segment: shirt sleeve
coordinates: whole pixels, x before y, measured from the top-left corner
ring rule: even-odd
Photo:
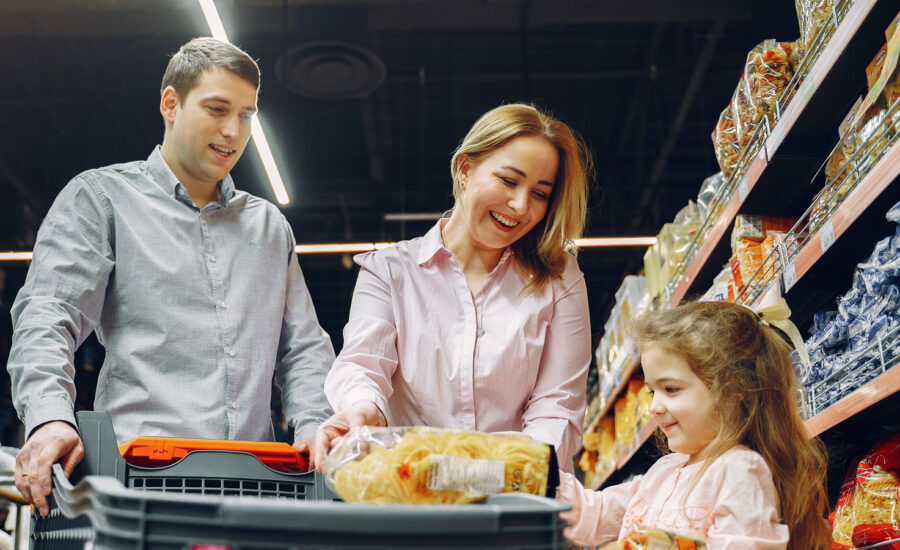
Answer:
[[[639,476],[625,483],[608,487],[599,492],[584,488],[570,473],[560,472],[560,485],[557,499],[572,504],[572,510],[563,513],[563,518],[569,521],[570,525],[565,536],[580,546],[598,546],[617,540],[628,504],[639,489],[642,478]]]
[[[374,252],[357,256],[356,260],[361,266],[352,300],[349,319],[344,331],[344,345],[326,380],[325,391],[329,401],[336,410],[342,410],[361,400],[373,401],[385,414],[390,422],[390,412],[386,402],[393,392],[391,380],[399,361],[397,346],[397,333],[392,304],[391,287],[387,280],[389,276],[376,267]]]
[[[38,232],[26,280],[13,305],[11,312],[14,333],[8,363],[14,405],[20,418],[24,422],[26,437],[38,426],[49,421],[60,420],[76,425],[73,411],[75,394],[74,375],[74,352],[97,325],[103,308],[108,281],[115,264],[112,242],[113,214],[109,202],[89,174],[82,174],[71,181],[61,192],[51,207]]]
[[[734,451],[720,457],[721,465],[718,477],[720,487],[717,500],[712,512],[712,521],[707,534],[709,548],[726,550],[749,549],[760,550],[785,550],[789,540],[788,527],[780,522],[778,499],[771,472],[762,457],[751,451]]]
[[[534,390],[526,406],[523,416],[523,431],[537,440],[555,445],[561,469],[569,472],[573,471],[573,456],[581,444],[582,426],[586,404],[586,378],[591,359],[591,345],[590,322],[585,281],[573,257],[568,268],[567,285],[557,299],[549,326]]]
[[[324,380],[335,357],[330,338],[320,325],[294,249],[293,234],[285,219],[286,230],[290,236],[290,249],[286,252],[288,273],[285,304],[278,350],[275,375],[282,392],[282,402],[288,422],[294,427],[296,440],[313,436],[317,427],[332,414],[324,394]]]

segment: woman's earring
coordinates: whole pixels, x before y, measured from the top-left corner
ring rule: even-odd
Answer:
[[[466,184],[465,185],[465,181],[460,181],[460,188],[463,189],[464,189]]]

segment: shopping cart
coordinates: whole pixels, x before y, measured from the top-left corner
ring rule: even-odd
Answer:
[[[481,503],[455,506],[382,506],[339,502],[318,473],[291,473],[274,470],[246,451],[193,450],[171,465],[155,468],[130,464],[121,457],[108,416],[98,413],[81,412],[77,417],[86,455],[69,480],[56,464],[49,517],[32,516],[32,548],[46,550],[79,548],[153,550],[265,550],[324,549],[339,550],[413,548],[446,549],[453,548],[564,549],[559,513],[569,507],[552,499],[522,494],[493,495]]]

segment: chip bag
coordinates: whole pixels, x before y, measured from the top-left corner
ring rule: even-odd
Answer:
[[[457,504],[478,501],[491,494],[506,492],[520,492],[553,497],[559,482],[556,454],[552,445],[537,442],[527,436],[519,434],[488,434],[480,432],[419,427],[378,427],[363,426],[352,428],[329,453],[323,465],[326,482],[344,501],[385,504]]]

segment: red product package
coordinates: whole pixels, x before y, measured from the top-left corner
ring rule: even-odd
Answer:
[[[845,479],[835,511],[832,536],[833,540],[832,548],[858,547],[888,541],[900,537],[900,432],[878,444],[863,458]],[[900,549],[900,545],[878,547],[881,548],[896,548]]]

